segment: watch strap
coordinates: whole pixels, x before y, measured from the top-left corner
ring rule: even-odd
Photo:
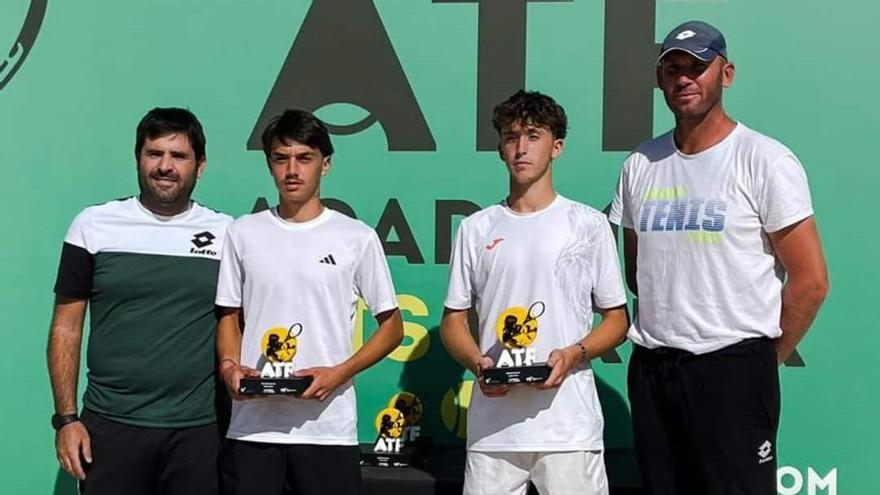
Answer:
[[[52,426],[55,431],[59,430],[64,426],[71,423],[79,421],[79,416],[75,413],[60,415],[56,413],[52,415],[51,422]]]

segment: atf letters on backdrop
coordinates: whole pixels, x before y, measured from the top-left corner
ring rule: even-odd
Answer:
[[[133,132],[139,118],[153,106],[186,106],[202,119],[208,140],[208,166],[194,196],[205,205],[238,216],[274,203],[274,191],[258,141],[266,121],[287,107],[313,110],[330,125],[337,151],[323,192],[327,205],[375,226],[389,259],[405,321],[405,342],[387,358],[357,378],[361,442],[375,441],[374,416],[399,391],[414,394],[422,400],[421,435],[440,445],[462,445],[474,377],[460,370],[444,352],[438,333],[452,238],[461,218],[504,197],[507,183],[490,120],[492,107],[522,86],[550,94],[564,106],[572,123],[564,154],[553,167],[560,193],[601,209],[610,201],[622,160],[634,145],[671,127],[672,121],[653,82],[658,37],[683,20],[703,18],[724,30],[738,78],[724,96],[729,114],[793,148],[807,170],[832,279],[832,293],[798,352],[782,367],[783,417],[779,440],[778,494],[867,494],[879,491],[876,416],[878,406],[876,316],[870,305],[880,271],[873,213],[879,174],[871,152],[880,120],[880,70],[856,48],[872,45],[880,8],[867,0],[832,2],[789,0],[288,0],[193,2],[65,2],[54,0],[4,0],[0,13],[0,154],[4,243],[0,284],[6,304],[0,318],[6,356],[0,363],[4,378],[0,493],[44,494],[61,487],[49,423],[52,404],[44,356],[59,249],[70,220],[85,206],[137,193]],[[608,456],[632,468],[632,442],[625,388],[629,343],[595,363],[606,422]],[[353,339],[358,346],[376,329],[374,321],[362,305]]]

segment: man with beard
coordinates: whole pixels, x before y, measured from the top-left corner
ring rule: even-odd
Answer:
[[[135,149],[140,195],[86,208],[72,222],[63,245],[55,289],[56,299],[48,346],[48,363],[55,405],[52,425],[56,432],[57,457],[63,469],[80,479],[83,494],[186,494],[217,493],[216,454],[219,440],[215,415],[214,301],[222,243],[230,218],[190,200],[194,188],[206,165],[205,139],[201,125],[193,114],[181,108],[154,108],[142,119],[137,128]],[[77,385],[84,316],[88,306],[91,324],[87,354],[88,376],[81,417],[77,413]]]
[[[776,493],[776,439],[780,410],[778,367],[792,352],[812,322],[828,290],[827,272],[814,218],[806,175],[796,156],[782,144],[731,119],[722,107],[722,91],[733,83],[734,71],[722,33],[704,22],[691,21],[674,28],[663,43],[656,67],[657,82],[675,119],[675,129],[638,147],[625,161],[610,215],[611,222],[623,226],[627,279],[631,290],[639,296],[639,310],[628,336],[634,343],[628,380],[636,449],[647,494],[741,494]]]

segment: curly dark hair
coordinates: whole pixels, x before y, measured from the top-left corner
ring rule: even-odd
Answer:
[[[566,138],[568,123],[564,109],[553,98],[536,91],[526,91],[521,89],[506,100],[494,108],[492,122],[495,129],[500,135],[503,129],[516,123],[529,124],[539,127],[547,127],[552,133],[554,138],[562,139]]]

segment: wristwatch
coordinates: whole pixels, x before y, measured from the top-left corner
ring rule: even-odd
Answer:
[[[71,423],[79,421],[79,416],[75,413],[62,415],[56,414],[52,414],[51,420],[51,424],[54,430],[57,431],[61,429],[64,426]]]

